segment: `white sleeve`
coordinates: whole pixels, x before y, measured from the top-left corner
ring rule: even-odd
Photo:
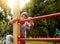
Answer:
[[[28,25],[28,28],[26,29],[31,29],[30,26],[31,28],[31,24],[28,22],[26,22],[26,25]]]

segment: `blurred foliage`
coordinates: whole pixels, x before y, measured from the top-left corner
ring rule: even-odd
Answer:
[[[5,10],[1,8],[0,13],[0,37],[3,36],[8,32],[12,32],[12,27],[10,27],[9,28],[8,23],[10,19],[9,20],[8,16],[12,17],[11,10]]]
[[[51,14],[55,13],[60,12],[60,5],[59,7],[60,3],[60,0],[29,0],[31,1],[27,4],[26,5],[22,11],[23,13],[23,11],[27,11],[29,14],[29,16],[34,17],[38,16]],[[45,36],[48,37],[53,37],[54,33],[55,33],[55,29],[58,28],[60,29],[59,26],[60,28],[60,17],[54,17],[52,18],[47,19],[43,19],[36,21],[34,21],[35,25],[34,29],[30,30],[30,35],[32,36],[36,36],[36,37],[41,35],[42,33],[43,37]],[[27,36],[29,34],[28,32]]]
[[[11,10],[11,9],[8,5],[8,0],[0,0],[0,37],[3,36],[8,32],[12,33],[10,32],[12,32],[12,27],[10,27],[8,26],[8,22],[10,19],[11,18],[7,18],[9,17],[7,16],[12,17]]]

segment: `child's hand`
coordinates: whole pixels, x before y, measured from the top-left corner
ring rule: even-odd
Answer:
[[[33,17],[29,17],[28,20],[31,25],[32,29],[34,26],[33,20],[30,19]]]
[[[16,18],[9,21],[9,22],[13,24],[14,23],[19,20],[17,19],[19,18]]]
[[[30,19],[33,17],[29,17],[28,20],[30,23],[33,23],[33,20]]]
[[[31,18],[33,17],[28,17],[28,21],[32,21]]]

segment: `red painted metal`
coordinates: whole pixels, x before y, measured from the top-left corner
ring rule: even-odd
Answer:
[[[19,38],[18,36],[18,41],[25,41],[23,40],[32,41],[48,41],[55,42],[53,41],[60,42],[60,38]],[[47,18],[51,18],[56,16],[60,16],[60,13],[54,13],[56,14],[52,14],[41,16],[31,18],[30,20],[38,20]],[[28,21],[28,19],[24,20],[22,20],[18,19],[18,23]]]
[[[57,17],[55,16],[60,16],[60,13],[54,13],[56,14],[52,14],[40,16],[31,18],[30,20],[38,20],[48,18]],[[18,19],[18,23],[28,21],[28,19],[24,20],[22,20]]]
[[[60,38],[18,38],[18,41],[24,40],[31,41],[47,41],[54,42],[52,41],[60,42]]]

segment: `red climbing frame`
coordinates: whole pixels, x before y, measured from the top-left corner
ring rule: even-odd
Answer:
[[[55,41],[60,42],[60,38],[22,38],[18,37],[18,41],[24,40],[31,41],[51,41],[51,42]],[[57,17],[55,16],[60,16],[60,13],[54,13],[56,14],[52,14],[41,16],[31,18],[30,20],[38,20],[48,18]],[[18,19],[18,23],[28,21],[28,19],[24,20],[22,20]]]
[[[52,41],[60,42],[60,38],[18,38],[18,41],[24,40],[31,41],[47,41],[54,42]]]
[[[56,14],[52,14],[40,16],[31,18],[31,20],[38,20],[48,18],[57,17],[55,16],[60,16],[60,13],[54,13]],[[18,19],[18,23],[28,21],[28,19],[24,20],[22,20]]]

